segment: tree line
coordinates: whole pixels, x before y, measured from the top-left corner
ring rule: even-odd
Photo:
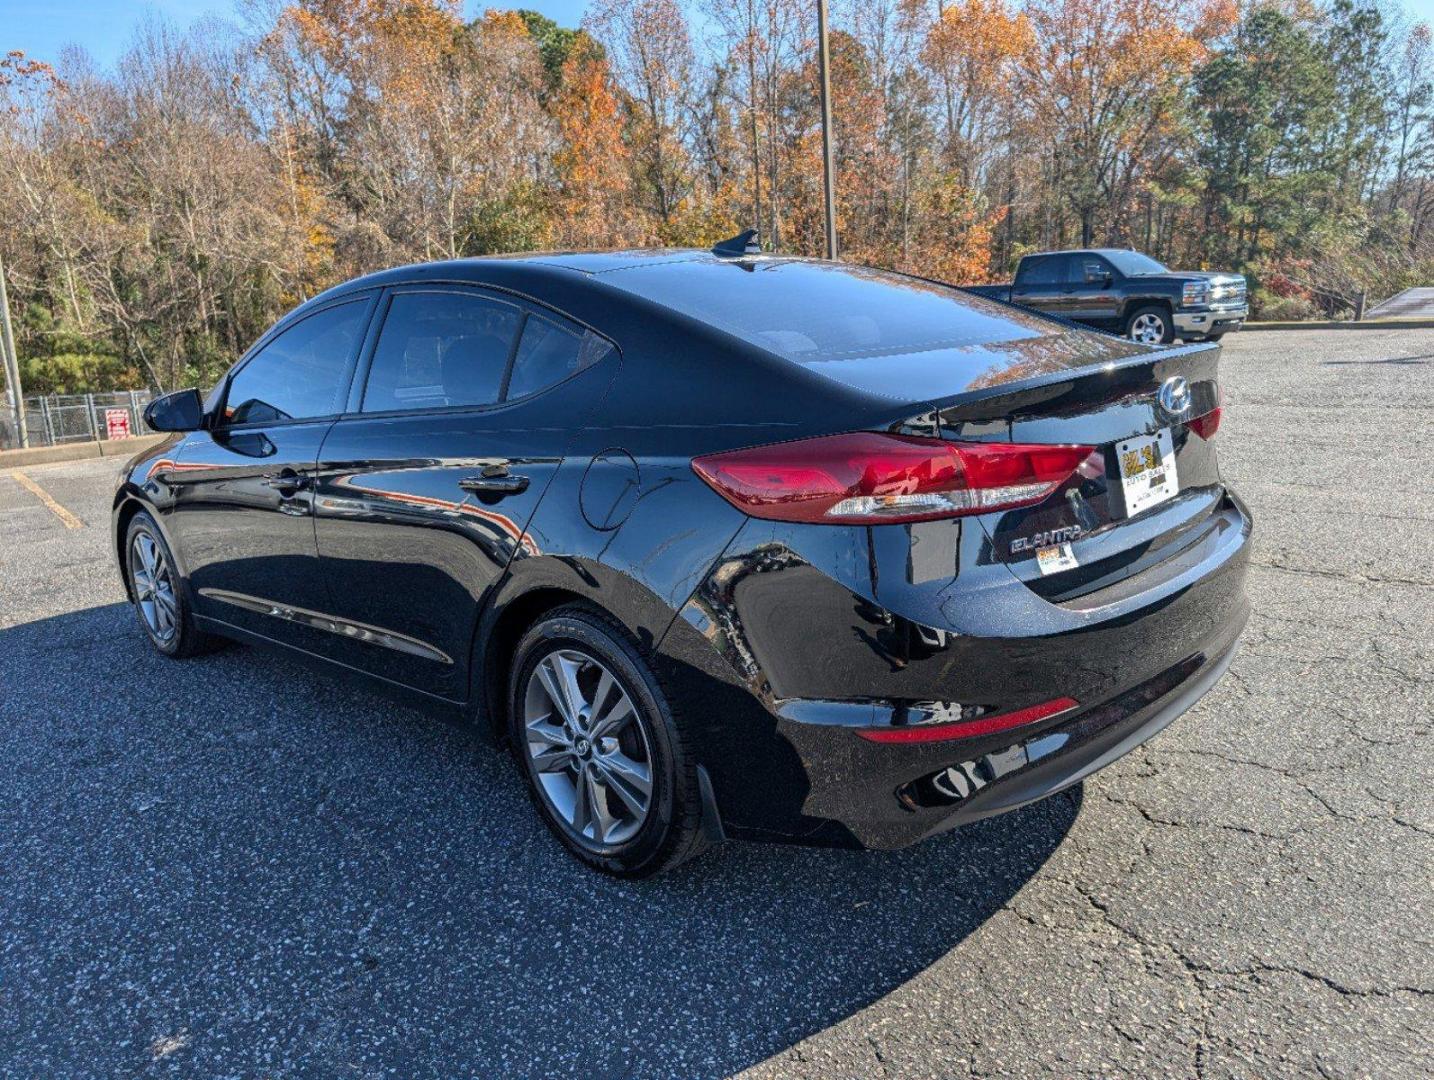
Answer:
[[[0,61],[0,240],[28,392],[209,384],[283,310],[352,275],[403,262],[536,249],[709,244],[754,224],[771,251],[819,255],[824,240],[815,3],[802,0],[594,0],[580,28],[563,28],[533,11],[492,9],[466,22],[459,0],[242,0],[233,22],[208,21],[184,30],[151,17],[110,69],[72,48],[53,67],[14,51]],[[1003,277],[1025,251],[1077,245],[1133,246],[1174,265],[1244,270],[1260,311],[1280,318],[1346,309],[1361,289],[1378,296],[1430,279],[1434,265],[1434,51],[1429,28],[1374,0],[834,0],[831,58],[841,257],[963,283]]]

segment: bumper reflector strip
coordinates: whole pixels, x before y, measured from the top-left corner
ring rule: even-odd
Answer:
[[[970,720],[925,725],[897,726],[863,729],[857,732],[863,739],[883,743],[919,743],[970,738],[992,734],[1037,722],[1075,709],[1079,703],[1071,698],[1063,697],[1012,712],[980,717]]]

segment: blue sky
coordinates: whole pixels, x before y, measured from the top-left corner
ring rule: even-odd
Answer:
[[[67,44],[81,44],[104,66],[113,62],[126,45],[136,24],[149,13],[157,13],[184,27],[207,14],[231,19],[236,8],[233,0],[47,0],[0,0],[0,54],[16,48],[37,59],[53,61]],[[486,6],[526,7],[542,12],[565,26],[577,26],[588,0],[515,0],[510,4],[465,0],[465,7],[470,17]],[[1405,7],[1420,18],[1434,23],[1434,0],[1405,0]]]
[[[65,45],[80,44],[103,65],[111,64],[124,49],[135,26],[149,14],[158,14],[183,27],[210,14],[237,21],[235,0],[48,0],[0,0],[0,54],[17,48],[33,58],[54,62]],[[585,0],[515,0],[511,3],[477,0],[465,0],[465,10],[471,18],[486,7],[522,7],[541,12],[563,25],[577,26],[587,5]]]

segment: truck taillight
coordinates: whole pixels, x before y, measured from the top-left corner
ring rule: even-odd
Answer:
[[[733,505],[754,517],[795,522],[876,524],[921,521],[1005,510],[1039,503],[1065,482],[1094,449],[1089,446],[956,442],[872,432],[858,432],[725,452],[696,458],[691,464],[697,474]]]

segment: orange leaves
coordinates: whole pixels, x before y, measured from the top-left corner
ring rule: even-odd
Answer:
[[[1004,94],[1010,85],[1002,76],[1003,64],[1026,55],[1035,42],[1030,22],[1024,13],[1011,11],[1002,0],[957,0],[931,25],[921,57],[930,67],[945,69],[959,68],[964,79],[975,89],[977,84],[993,93]]]

